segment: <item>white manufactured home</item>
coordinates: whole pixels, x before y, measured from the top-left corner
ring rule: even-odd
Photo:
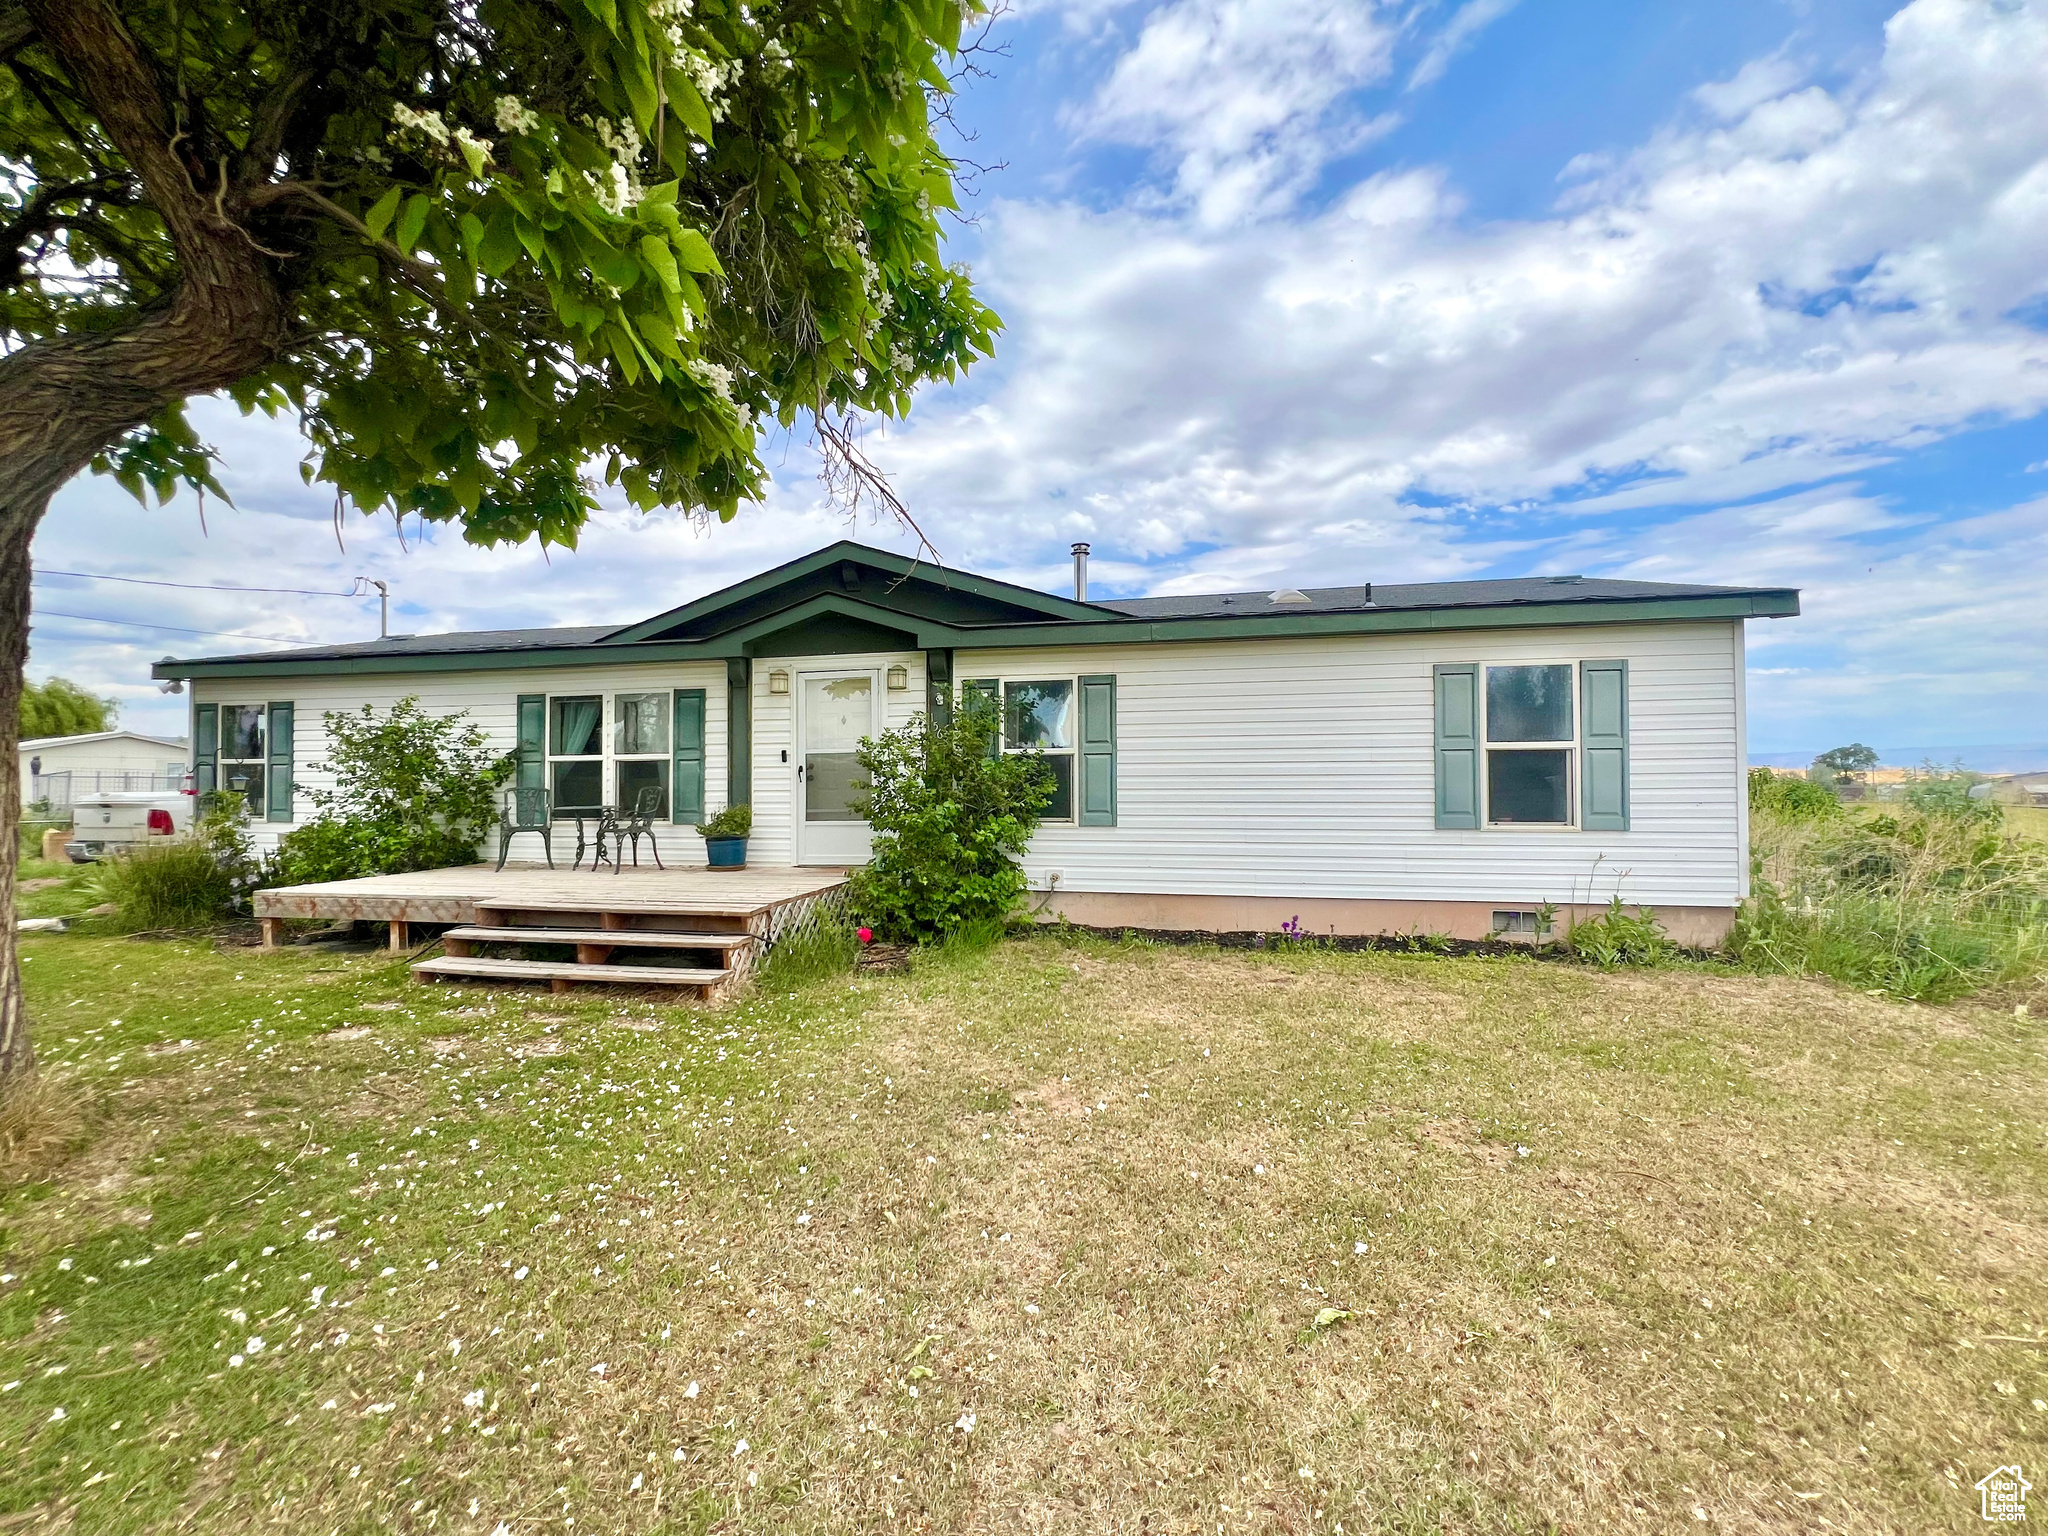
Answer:
[[[1718,941],[1747,891],[1744,622],[1798,613],[1796,591],[1561,577],[1098,600],[1049,595],[846,542],[634,624],[417,636],[264,654],[163,661],[153,675],[190,680],[196,782],[246,793],[265,833],[287,833],[309,810],[304,787],[322,782],[323,714],[417,697],[430,712],[465,712],[519,760],[519,782],[549,787],[558,813],[661,793],[665,861],[703,863],[692,824],[729,802],[753,805],[749,866],[842,868],[867,856],[851,754],[861,738],[979,694],[998,703],[1005,750],[1045,753],[1059,788],[1026,861],[1035,911],[1098,927],[1269,932],[1293,918],[1309,933],[1529,934],[1544,908],[1570,913],[1621,900],[1654,909],[1675,938]]]

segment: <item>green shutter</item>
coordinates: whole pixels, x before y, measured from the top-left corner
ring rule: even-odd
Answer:
[[[991,759],[1001,756],[1001,714],[999,681],[990,679],[967,680],[962,687],[963,709],[990,722],[991,732],[988,747],[988,755]]]
[[[1581,691],[1584,728],[1582,778],[1582,829],[1621,832],[1629,829],[1629,751],[1628,670],[1626,661],[1589,661],[1581,663]]]
[[[196,705],[195,715],[194,766],[194,790],[201,795],[213,793],[217,786],[218,744],[218,704]]]
[[[522,789],[539,788],[545,785],[545,756],[544,737],[546,714],[546,695],[520,695],[516,704],[516,769],[515,786]]]
[[[679,825],[693,825],[705,820],[705,739],[706,693],[703,689],[676,690],[673,711],[673,780],[671,794],[671,821]]]
[[[1435,825],[1441,829],[1476,829],[1480,827],[1480,734],[1479,668],[1477,664],[1441,664],[1434,666],[1435,774]]]
[[[1079,677],[1080,717],[1078,820],[1081,826],[1116,826],[1117,817],[1116,677],[1110,674]]]
[[[293,818],[292,802],[294,751],[294,705],[288,702],[273,702],[268,705],[268,764],[266,776],[266,821],[289,823]]]

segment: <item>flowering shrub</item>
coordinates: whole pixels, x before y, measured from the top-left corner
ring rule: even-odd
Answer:
[[[871,860],[852,877],[854,906],[874,929],[887,937],[924,943],[999,925],[1010,916],[1025,888],[1020,861],[1051,794],[1051,778],[1041,762],[1027,755],[992,756],[989,749],[995,723],[985,711],[965,710],[949,724],[918,716],[908,725],[862,742],[856,758],[871,780],[862,810],[874,831]]]
[[[497,791],[514,773],[515,756],[493,752],[482,729],[462,715],[431,717],[409,696],[380,716],[367,704],[357,713],[329,712],[323,718],[331,745],[327,768],[334,774],[335,787],[309,790],[318,816],[280,841],[278,852],[283,876],[292,883],[316,882],[473,863],[481,840],[497,820]]]

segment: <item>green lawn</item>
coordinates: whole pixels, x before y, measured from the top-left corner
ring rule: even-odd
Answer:
[[[418,988],[383,954],[261,951],[73,933],[23,943],[45,1072],[75,1103],[69,1152],[0,1195],[0,1528],[88,1531],[1117,1531],[1974,1530],[1977,1476],[2048,1451],[2048,1347],[2048,1269],[2048,1082],[2041,1021],[1991,1009],[1903,1007],[1813,983],[1692,970],[1613,974],[1529,960],[1178,950],[1043,938],[702,1011],[639,998]]]

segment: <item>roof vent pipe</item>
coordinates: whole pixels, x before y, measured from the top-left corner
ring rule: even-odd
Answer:
[[[1087,602],[1087,567],[1090,545],[1085,542],[1076,542],[1071,547],[1074,564],[1074,597],[1077,602]]]

